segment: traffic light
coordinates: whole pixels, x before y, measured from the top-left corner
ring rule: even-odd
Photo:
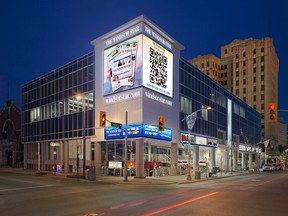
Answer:
[[[278,120],[278,110],[277,103],[269,103],[268,106],[268,122],[277,122]]]
[[[100,122],[99,126],[101,127],[105,127],[106,125],[106,112],[104,111],[100,111]]]
[[[165,127],[165,120],[164,116],[158,116],[158,131],[164,131]]]

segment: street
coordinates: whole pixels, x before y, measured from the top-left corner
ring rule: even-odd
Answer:
[[[1,215],[10,216],[20,215],[27,216],[39,215],[43,216],[50,215],[56,216],[113,215],[131,215],[135,216],[140,215],[184,215],[209,216],[213,215],[222,216],[230,215],[242,216],[259,215],[263,216],[277,214],[277,216],[287,215],[286,204],[288,201],[288,172],[284,171],[278,172],[268,172],[256,174],[250,174],[197,182],[186,184],[147,184],[143,185],[135,184],[120,184],[84,182],[64,179],[55,179],[44,176],[38,176],[24,175],[13,173],[0,173],[0,209]]]

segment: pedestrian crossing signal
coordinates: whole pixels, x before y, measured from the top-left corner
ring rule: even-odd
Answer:
[[[158,116],[158,131],[164,131],[165,127],[165,120],[164,116]]]
[[[106,112],[104,111],[100,111],[100,121],[99,126],[102,127],[106,127]]]

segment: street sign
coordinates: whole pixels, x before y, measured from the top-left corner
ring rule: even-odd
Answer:
[[[120,123],[115,122],[111,122],[111,126],[113,127],[117,127],[121,129],[122,128],[122,124]]]

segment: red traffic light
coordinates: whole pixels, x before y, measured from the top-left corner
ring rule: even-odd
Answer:
[[[277,122],[278,120],[278,114],[277,103],[273,102],[274,103],[269,103],[268,106],[268,122]]]
[[[164,131],[165,129],[165,117],[163,116],[158,116],[158,131]]]
[[[275,108],[275,104],[270,104],[269,108],[270,110],[274,110]]]

